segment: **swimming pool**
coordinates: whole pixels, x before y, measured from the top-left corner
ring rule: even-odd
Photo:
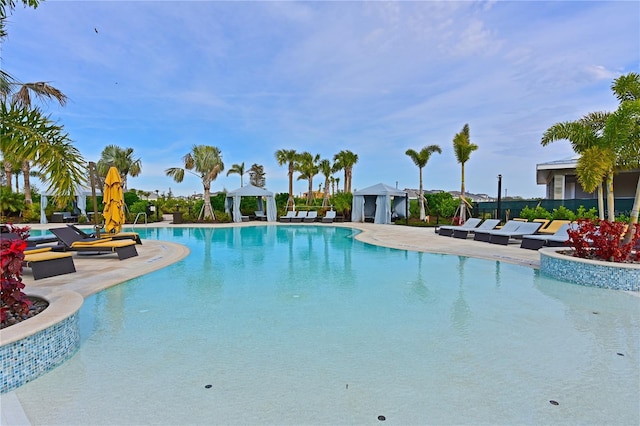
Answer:
[[[380,415],[393,424],[577,424],[638,424],[640,321],[638,299],[621,292],[572,285],[540,276],[535,269],[463,257],[409,252],[368,245],[353,239],[353,230],[320,226],[262,226],[236,228],[152,228],[140,230],[144,238],[171,240],[189,245],[192,253],[180,263],[89,297],[80,313],[82,344],[78,353],[60,367],[15,391],[33,424],[357,424],[377,422]]]

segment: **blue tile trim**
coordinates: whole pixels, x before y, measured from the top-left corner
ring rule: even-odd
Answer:
[[[42,375],[58,366],[75,354],[80,345],[80,338],[78,316],[77,312],[64,320],[28,337],[0,347],[0,393],[9,392]]]
[[[630,291],[640,291],[640,267],[632,267],[629,265],[616,265],[615,263],[599,262],[594,262],[588,263],[566,255],[549,255],[540,250],[540,269],[541,273],[556,279],[587,286]]]

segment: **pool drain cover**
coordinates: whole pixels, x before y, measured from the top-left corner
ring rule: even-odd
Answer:
[[[378,420],[381,421],[385,421],[386,419],[386,417],[382,415],[380,415],[379,417],[378,415]]]
[[[206,386],[205,384],[205,388],[210,389],[208,388],[212,388],[212,385],[211,384],[207,384]]]
[[[550,400],[549,402],[551,403],[549,404],[556,405],[556,406],[560,404],[558,402],[554,400]]]

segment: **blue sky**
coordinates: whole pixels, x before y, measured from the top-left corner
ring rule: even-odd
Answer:
[[[350,150],[360,157],[352,175],[354,190],[382,182],[393,186],[418,188],[418,170],[404,151],[438,143],[443,154],[434,153],[424,171],[424,189],[460,190],[460,169],[452,149],[452,137],[469,122],[472,142],[480,146],[466,165],[466,191],[497,195],[497,174],[503,174],[502,188],[510,195],[542,197],[545,189],[535,182],[535,164],[572,157],[570,145],[564,141],[541,147],[542,132],[556,122],[576,119],[588,112],[616,109],[617,103],[610,90],[612,79],[640,68],[640,3],[635,1],[495,2],[274,2],[48,1],[33,10],[19,6],[8,20],[9,35],[2,46],[2,67],[21,81],[47,81],[69,96],[68,106],[46,105],[46,111],[63,125],[87,161],[96,161],[108,143],[132,148],[143,164],[142,175],[129,179],[129,188],[189,195],[203,190],[199,178],[188,174],[180,185],[164,174],[165,169],[182,165],[182,158],[196,143],[220,147],[227,170],[233,163],[263,164],[269,191],[287,192],[287,170],[274,161],[277,149],[305,150],[331,160],[339,150]],[[240,187],[239,176],[222,174],[213,184],[212,191]],[[295,181],[294,192],[306,191],[307,181]],[[323,177],[314,179],[316,189]]]

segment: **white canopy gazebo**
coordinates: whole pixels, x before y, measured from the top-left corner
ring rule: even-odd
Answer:
[[[92,192],[90,187],[88,188],[80,185],[76,187],[73,195],[76,197],[77,207],[80,211],[82,215],[87,216],[86,205],[87,207],[87,197],[92,197]],[[49,223],[48,222],[45,211],[48,202],[48,198],[53,196],[56,194],[52,191],[48,191],[41,194],[40,209],[40,223],[43,224]],[[102,194],[101,190],[97,188],[96,191],[96,195],[100,195]]]
[[[225,203],[225,212],[232,215],[234,222],[242,222],[242,216],[240,210],[241,197],[246,196],[250,196],[257,197],[258,209],[259,210],[265,211],[267,217],[267,221],[275,222],[277,217],[277,211],[274,194],[266,189],[249,184],[228,193]],[[264,208],[264,201],[266,198],[266,211]]]
[[[365,222],[366,219],[372,219],[374,223],[381,224],[387,224],[392,223],[392,217],[404,218],[406,215],[408,196],[406,192],[381,183],[354,192],[352,204],[352,222]]]

